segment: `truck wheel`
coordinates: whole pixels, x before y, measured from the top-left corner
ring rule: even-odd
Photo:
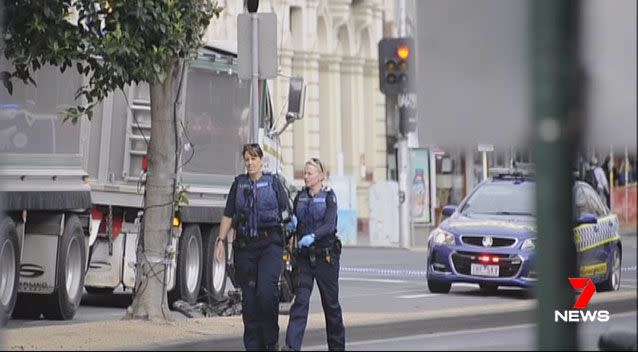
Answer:
[[[53,294],[48,297],[48,301],[45,307],[44,315],[46,319],[63,320],[69,320],[73,318],[80,304],[82,296],[84,285],[86,254],[85,242],[83,230],[80,220],[76,215],[69,215],[65,223],[63,233],[59,240],[56,267],[56,288]]]
[[[218,236],[219,229],[219,225],[214,225],[212,226],[207,226],[203,228],[203,250],[204,256],[202,286],[201,296],[206,298],[203,300],[211,304],[223,299],[227,278],[226,269],[226,261],[219,262],[214,259],[216,246],[216,240]],[[227,257],[226,250],[223,258]]]
[[[198,225],[194,224],[187,224],[180,237],[177,255],[177,265],[175,287],[168,294],[169,304],[170,308],[176,300],[182,300],[191,304],[196,303],[200,291],[202,272],[202,239],[200,230]]]
[[[620,288],[621,268],[621,256],[620,249],[617,245],[613,251],[613,255],[611,264],[607,279],[599,285],[599,291],[615,291]]]
[[[19,280],[19,244],[17,234],[16,227],[12,219],[5,217],[0,220],[0,326],[4,326],[8,318],[12,313],[15,306],[17,295],[17,291]]]
[[[430,292],[435,293],[449,293],[449,292],[451,288],[451,283],[428,279],[427,282]]]
[[[43,301],[44,296],[35,294],[19,293],[17,296],[16,304],[12,316],[15,319],[38,319],[42,313]]]

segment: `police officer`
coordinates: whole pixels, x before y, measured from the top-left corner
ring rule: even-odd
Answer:
[[[296,195],[294,202],[294,215],[297,219],[289,223],[290,228],[296,222],[296,228],[299,239],[297,244],[298,252],[293,282],[296,290],[295,300],[289,312],[289,321],[286,337],[286,348],[300,351],[307,322],[309,307],[309,302],[315,279],[320,293],[326,324],[327,341],[329,350],[345,350],[345,330],[342,317],[342,310],[338,299],[339,291],[338,283],[341,243],[336,236],[337,214],[337,203],[335,194],[330,188],[323,186],[322,182],[325,177],[323,164],[318,158],[312,158],[306,162],[304,170],[305,187]]]
[[[232,226],[237,236],[233,242],[236,277],[242,292],[242,314],[244,325],[244,343],[246,350],[278,350],[279,324],[278,326],[279,304],[278,282],[283,263],[282,259],[284,239],[281,225],[282,221],[289,221],[289,206],[286,189],[274,175],[262,172],[262,162],[263,152],[258,144],[246,144],[243,149],[242,154],[247,172],[236,177],[231,187],[220,226],[216,249],[216,260],[223,260],[223,246],[226,242],[226,236]]]

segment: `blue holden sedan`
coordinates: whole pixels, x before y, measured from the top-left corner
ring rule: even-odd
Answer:
[[[483,291],[494,291],[500,286],[530,287],[538,278],[534,268],[535,254],[536,224],[534,200],[535,183],[531,175],[517,171],[506,169],[495,172],[492,178],[482,182],[461,203],[459,207],[447,206],[443,208],[442,214],[449,217],[430,233],[428,240],[427,279],[429,290],[434,293],[449,293],[452,282],[476,283]],[[600,290],[618,290],[620,282],[622,248],[618,231],[618,218],[606,207],[592,187],[586,183],[578,181],[573,185],[575,207],[579,217],[574,232],[574,239],[578,253],[577,260],[581,277],[590,277]]]

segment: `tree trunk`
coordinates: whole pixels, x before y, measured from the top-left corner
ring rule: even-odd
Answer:
[[[132,319],[163,320],[168,316],[166,281],[167,259],[171,259],[166,252],[171,240],[171,229],[175,192],[176,147],[177,113],[181,110],[176,108],[177,97],[184,67],[182,58],[171,62],[163,82],[150,83],[151,117],[151,133],[148,153],[148,172],[145,186],[143,228],[137,253],[136,285],[133,303],[129,308],[125,318]]]

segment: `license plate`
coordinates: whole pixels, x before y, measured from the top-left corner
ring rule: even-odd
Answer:
[[[476,264],[472,263],[474,264],[471,264],[471,275],[483,276],[498,277],[499,275],[499,267],[498,265],[494,265]]]

